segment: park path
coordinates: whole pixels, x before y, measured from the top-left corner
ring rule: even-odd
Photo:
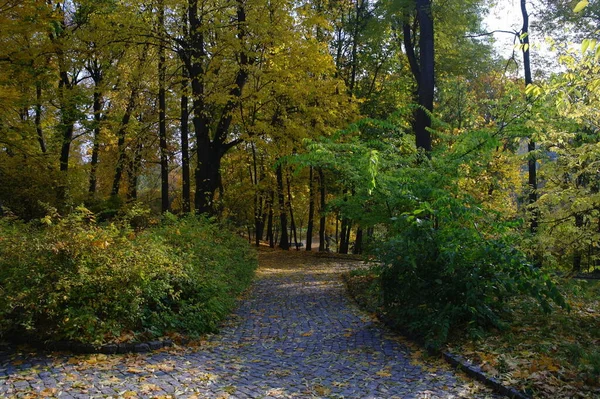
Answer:
[[[439,364],[427,364],[398,338],[356,308],[346,294],[340,274],[357,266],[357,262],[344,262],[293,252],[283,255],[277,251],[260,251],[261,266],[254,285],[235,313],[228,320],[220,333],[187,347],[178,347],[147,354],[115,355],[59,355],[0,353],[0,397],[36,398],[40,397],[81,398],[124,397],[129,398],[404,398],[482,398],[493,397],[487,390],[458,376],[451,370]]]

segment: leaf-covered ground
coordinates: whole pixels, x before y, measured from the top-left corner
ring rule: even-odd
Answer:
[[[497,378],[505,385],[514,387],[537,398],[600,398],[600,316],[599,312],[600,282],[576,280],[577,281],[563,281],[561,287],[571,307],[570,311],[556,309],[550,314],[542,313],[533,302],[526,300],[516,303],[510,327],[505,330],[491,332],[481,337],[476,338],[455,334],[446,349],[452,353],[461,355],[473,364],[478,365],[490,376]],[[362,307],[372,312],[378,312],[377,292],[378,288],[372,275],[368,272],[353,273],[347,280],[352,295]]]
[[[348,298],[340,274],[355,266],[357,262],[346,262],[294,252],[264,251],[260,257],[261,266],[252,289],[243,299],[220,333],[206,337],[190,345],[166,349],[148,354],[107,356],[103,355],[36,354],[16,351],[0,352],[0,397],[17,398],[168,398],[476,398],[494,397],[488,390],[459,375],[441,363],[425,359],[401,338],[389,332],[367,314],[358,310]]]
[[[570,311],[556,309],[549,315],[541,312],[531,303],[524,301],[518,304],[511,327],[505,331],[497,331],[478,340],[459,340],[449,348],[482,365],[490,375],[495,376],[508,385],[515,386],[540,398],[600,398],[600,318],[599,309],[600,285],[594,281],[564,281],[562,287],[571,307]]]

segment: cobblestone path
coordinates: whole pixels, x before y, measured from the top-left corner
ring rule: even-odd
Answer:
[[[448,368],[421,362],[401,340],[388,335],[383,328],[357,309],[347,296],[339,274],[357,264],[341,263],[300,254],[285,256],[285,263],[277,252],[262,252],[261,265],[255,285],[237,311],[227,322],[222,331],[193,346],[137,355],[24,355],[16,353],[0,353],[0,397],[36,398],[40,397],[83,398],[121,397],[126,398],[166,398],[170,397],[201,398],[454,398],[493,397],[488,391],[469,381],[462,379]]]

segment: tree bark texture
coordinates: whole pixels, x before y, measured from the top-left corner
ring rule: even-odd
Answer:
[[[281,235],[279,246],[281,249],[288,250],[289,248],[289,241],[287,229],[287,213],[285,203],[284,192],[283,175],[282,166],[278,165],[276,169],[276,175],[278,192],[279,208],[280,217]]]
[[[314,188],[314,171],[313,167],[309,167],[309,209],[307,230],[306,241],[306,251],[312,251],[312,240],[314,220],[315,207]]]
[[[35,124],[38,141],[40,145],[40,149],[44,155],[47,151],[47,147],[46,145],[42,127],[41,123],[42,113],[42,89],[41,82],[36,82],[36,95],[35,118]]]
[[[100,126],[102,115],[101,116],[102,108],[102,95],[99,88],[100,82],[95,80],[95,86],[93,104],[94,120],[93,139],[93,143],[91,161],[91,167],[89,181],[89,187],[88,192],[91,197],[95,195],[97,187],[97,169],[99,157],[100,145]]]
[[[537,200],[537,161],[535,157],[536,142],[531,138],[529,138],[528,147],[528,175],[529,195],[528,202],[531,208],[530,223],[530,233],[535,234],[538,229],[538,211],[533,207]],[[532,84],[532,77],[530,55],[529,26],[529,15],[527,9],[527,0],[521,0],[520,4],[523,21],[523,25],[520,39],[522,47],[525,82],[526,87]]]
[[[319,251],[326,251],[326,215],[325,211],[326,207],[326,184],[323,169],[319,167],[318,171],[320,190],[320,212],[319,235]]]
[[[299,244],[297,238],[297,230],[293,212],[292,201],[291,187],[290,180],[289,176],[286,176],[287,188],[288,195],[287,206],[289,210],[290,214],[290,226],[291,232],[293,235],[294,240],[294,244],[296,248],[296,250],[299,250]]]
[[[406,53],[413,75],[417,84],[417,95],[418,107],[415,112],[414,128],[417,148],[424,150],[427,154],[431,152],[432,146],[432,141],[429,129],[431,125],[431,119],[430,115],[433,110],[433,105],[435,85],[435,57],[434,34],[434,24],[431,4],[431,0],[416,0],[416,16],[419,29],[418,39],[419,57],[418,61],[415,49],[416,43],[414,39],[416,35],[409,21],[410,15],[405,15],[403,25],[403,40]]]
[[[187,73],[185,68],[183,68],[182,77],[182,87],[180,123],[181,149],[182,153],[182,211],[188,214],[191,210],[191,192],[189,144],[189,132],[188,128],[189,120],[189,110],[188,87],[189,85]]]
[[[244,0],[236,0],[236,17],[237,38],[241,45],[241,49],[238,55],[238,69],[234,83],[229,91],[230,98],[222,108],[216,123],[212,123],[207,114],[207,105],[205,101],[205,84],[204,80],[206,72],[204,63],[206,58],[204,26],[207,21],[202,21],[202,16],[198,14],[198,0],[188,0],[189,37],[187,43],[190,58],[186,66],[191,81],[193,102],[193,122],[196,139],[196,157],[195,180],[196,184],[195,201],[195,209],[197,213],[215,214],[214,201],[215,196],[220,184],[220,170],[222,157],[232,148],[242,141],[238,139],[228,142],[228,134],[232,119],[232,113],[238,102],[249,76],[246,68],[252,63],[245,51],[246,31],[246,14]],[[213,134],[211,134],[211,126],[215,126]]]
[[[159,44],[158,79],[159,130],[160,165],[161,173],[161,210],[163,213],[168,211],[170,207],[169,198],[169,178],[168,155],[166,120],[166,61],[165,48],[162,42],[164,34],[164,22],[165,14],[164,1],[160,0],[158,6],[158,22],[159,36],[162,40]]]

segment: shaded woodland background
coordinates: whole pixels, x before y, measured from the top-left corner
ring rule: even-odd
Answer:
[[[198,214],[201,227],[219,223],[255,244],[325,250],[370,254],[388,267],[382,273],[385,301],[390,310],[415,300],[413,311],[437,292],[431,337],[435,345],[445,340],[454,321],[500,327],[506,298],[527,292],[549,311],[553,304],[566,306],[551,276],[593,272],[598,264],[600,229],[598,117],[597,108],[600,85],[596,36],[599,6],[585,1],[548,0],[515,2],[523,18],[522,29],[503,32],[515,38],[513,57],[504,60],[495,53],[491,34],[481,26],[489,3],[482,0],[439,2],[429,0],[292,2],[283,0],[29,1],[4,0],[0,5],[0,198],[7,237],[47,226],[93,226],[122,229],[115,237],[136,237],[161,226],[160,214]],[[546,67],[529,32],[547,36],[554,68]],[[19,250],[6,245],[7,260]],[[454,303],[457,307],[438,312],[445,303]],[[401,317],[424,318],[420,313]]]

